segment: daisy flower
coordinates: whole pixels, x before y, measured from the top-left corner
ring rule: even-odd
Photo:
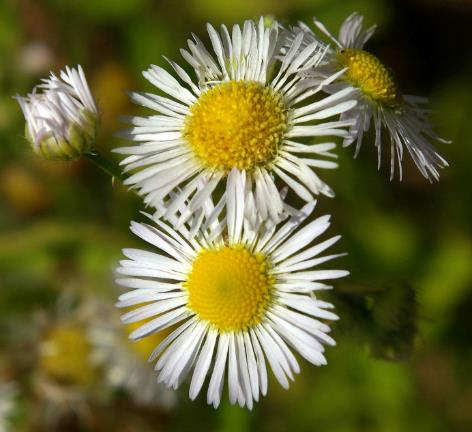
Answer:
[[[26,136],[34,151],[39,155],[48,159],[75,159],[90,151],[96,135],[96,128],[98,121],[98,110],[87,83],[83,70],[79,64],[77,69],[66,67],[58,77],[53,73],[39,85],[35,87],[31,93],[24,97],[18,95],[15,97],[19,103],[26,121]]]
[[[384,65],[377,57],[362,48],[374,33],[376,26],[363,30],[363,17],[355,12],[345,20],[340,29],[338,38],[332,35],[320,21],[314,19],[314,24],[334,45],[324,59],[329,61],[311,75],[320,79],[342,70],[346,71],[336,82],[324,87],[326,91],[335,93],[351,87],[356,88],[357,105],[342,114],[341,119],[353,119],[354,122],[350,129],[350,135],[345,138],[343,145],[348,146],[356,142],[355,156],[357,156],[363,141],[363,134],[369,130],[372,123],[375,130],[375,146],[378,151],[378,165],[380,169],[382,148],[382,131],[386,130],[390,138],[390,151],[391,179],[393,179],[397,164],[401,180],[403,154],[406,149],[423,176],[430,180],[439,178],[438,169],[449,165],[439,154],[430,142],[449,143],[434,132],[428,121],[427,99],[403,94],[391,70]],[[304,47],[312,43],[318,39],[306,24],[301,24],[293,29],[289,41],[305,33]]]
[[[282,387],[289,388],[289,382],[300,369],[292,350],[316,366],[326,364],[323,344],[334,345],[334,341],[328,334],[330,328],[324,321],[336,320],[332,305],[317,298],[313,292],[330,288],[324,281],[345,276],[348,272],[340,270],[313,270],[319,265],[340,255],[319,255],[338,240],[339,235],[317,244],[313,241],[329,227],[329,216],[323,216],[302,225],[314,210],[315,202],[307,203],[298,213],[280,225],[261,225],[255,230],[244,215],[255,210],[252,202],[244,200],[247,175],[234,169],[230,172],[225,206],[213,205],[209,199],[204,203],[203,218],[197,213],[185,224],[176,229],[160,219],[155,220],[156,226],[133,222],[130,230],[154,247],[153,251],[125,249],[124,254],[128,259],[121,261],[119,284],[132,290],[120,295],[118,307],[139,307],[121,316],[125,324],[146,321],[130,335],[131,339],[138,340],[172,326],[176,328],[156,348],[148,360],[155,362],[159,381],[176,390],[191,371],[189,397],[196,398],[208,377],[207,402],[216,408],[220,403],[226,372],[228,377],[229,401],[251,408],[261,395],[266,395],[268,387],[267,362]]]
[[[130,155],[122,161],[126,171],[135,171],[125,182],[140,191],[147,204],[157,208],[165,198],[169,199],[165,218],[170,218],[183,201],[188,201],[191,210],[197,210],[234,168],[246,173],[251,178],[253,188],[246,193],[255,194],[256,209],[264,219],[280,220],[284,208],[278,182],[287,186],[308,203],[317,193],[333,196],[333,192],[318,176],[314,169],[336,167],[331,151],[336,147],[333,142],[307,143],[309,137],[347,137],[346,127],[351,125],[351,121],[338,119],[339,114],[354,107],[356,101],[348,100],[354,89],[348,88],[327,96],[320,92],[323,86],[336,78],[338,74],[327,78],[317,86],[305,75],[323,60],[325,48],[315,40],[300,50],[304,38],[302,34],[294,38],[289,49],[281,54],[284,38],[277,22],[266,28],[263,18],[258,22],[246,21],[242,29],[235,24],[231,32],[223,24],[219,33],[209,24],[207,28],[214,54],[210,53],[196,36],[188,42],[188,50],[181,50],[182,56],[194,70],[197,80],[193,79],[176,63],[169,61],[176,77],[160,67],[154,65],[142,74],[165,96],[148,93],[131,93],[134,102],[156,111],[155,116],[130,118],[133,128],[121,134],[138,144],[116,149],[119,153]]]

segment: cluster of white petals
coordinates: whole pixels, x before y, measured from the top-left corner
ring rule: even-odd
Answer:
[[[391,178],[397,169],[401,178],[404,153],[409,153],[422,175],[431,180],[439,178],[439,169],[448,165],[431,143],[444,141],[432,129],[428,121],[425,98],[403,95],[390,70],[363,47],[375,32],[375,26],[363,30],[363,17],[353,13],[343,24],[336,38],[315,18],[316,33],[304,23],[285,29],[276,20],[269,24],[262,18],[229,28],[207,26],[210,49],[195,35],[181,52],[190,72],[169,59],[171,72],[153,64],[142,74],[157,90],[157,94],[132,92],[131,100],[155,112],[149,116],[130,116],[131,128],[119,134],[132,143],[114,150],[126,156],[121,163],[128,176],[124,183],[137,191],[152,212],[150,224],[132,222],[131,231],[149,244],[152,250],[124,249],[117,283],[129,290],[120,296],[117,306],[128,310],[122,317],[123,323],[137,327],[129,337],[135,341],[163,331],[169,332],[151,354],[159,382],[175,390],[188,378],[190,399],[196,398],[207,380],[207,402],[217,408],[226,382],[231,403],[250,408],[268,391],[269,370],[285,389],[300,370],[296,354],[317,366],[326,364],[325,345],[335,345],[328,323],[338,318],[318,292],[332,287],[324,282],[346,276],[348,271],[317,268],[342,254],[322,255],[340,236],[316,242],[330,226],[330,216],[313,217],[316,195],[334,196],[334,191],[320,178],[320,169],[336,169],[335,141],[341,139],[345,147],[355,143],[357,157],[366,133],[372,129],[380,167],[384,146],[390,147]],[[36,153],[51,159],[73,159],[91,151],[99,114],[81,66],[48,77],[26,97],[16,96],[26,119],[26,135]],[[102,327],[92,334],[99,347],[94,355],[103,364],[110,363],[110,379],[125,387],[127,369],[137,364],[115,335]],[[149,371],[142,369],[131,390],[155,397],[149,385]],[[290,205],[300,199],[300,209]]]
[[[195,211],[228,175],[228,171],[208,167],[195,154],[185,134],[185,123],[202,94],[229,81],[256,82],[281,96],[287,115],[287,126],[280,143],[276,157],[269,163],[247,171],[248,179],[251,183],[248,193],[254,195],[256,210],[264,219],[270,216],[276,223],[283,218],[283,198],[278,182],[286,185],[305,201],[311,201],[316,193],[334,197],[334,191],[318,176],[318,170],[336,168],[334,149],[336,144],[326,138],[349,137],[346,128],[352,126],[352,121],[338,118],[340,114],[353,108],[356,102],[352,97],[356,89],[343,89],[329,96],[321,91],[341,74],[336,73],[316,83],[308,76],[310,71],[317,68],[326,55],[326,47],[315,40],[303,47],[304,35],[296,35],[288,50],[283,49],[287,35],[276,22],[267,28],[262,18],[258,23],[247,21],[242,28],[235,24],[231,32],[223,24],[219,33],[209,24],[208,31],[214,53],[210,53],[196,36],[188,42],[188,50],[181,51],[184,58],[194,70],[196,78],[192,79],[177,63],[169,61],[176,77],[159,66],[151,66],[143,75],[166,96],[149,93],[132,93],[131,98],[137,103],[153,110],[158,114],[147,117],[131,117],[133,127],[121,135],[133,140],[135,145],[115,149],[119,153],[129,155],[122,163],[128,171],[135,172],[125,181],[143,195],[146,203],[156,208],[166,203],[165,218],[170,218],[183,200],[188,200],[190,210]],[[308,142],[308,138],[322,138],[315,143]]]
[[[297,213],[279,226],[262,224],[257,228],[252,227],[244,215],[255,211],[253,203],[245,201],[246,176],[235,170],[231,170],[224,206],[216,206],[206,200],[202,217],[197,213],[177,229],[157,218],[151,224],[133,223],[130,230],[154,247],[152,251],[129,249],[123,251],[127,259],[122,261],[118,273],[123,276],[116,281],[131,290],[120,296],[118,306],[128,308],[141,305],[123,316],[124,323],[146,322],[131,334],[131,339],[139,339],[172,326],[174,330],[152,353],[149,361],[157,361],[158,381],[176,389],[190,374],[190,398],[196,398],[208,376],[207,402],[217,407],[220,403],[226,371],[230,402],[251,408],[260,395],[266,395],[268,386],[267,363],[281,385],[288,389],[289,382],[300,369],[292,350],[296,352],[314,365],[325,365],[324,344],[335,345],[334,341],[328,334],[330,329],[326,322],[338,318],[331,310],[333,305],[317,298],[315,292],[332,288],[324,282],[346,276],[348,272],[341,270],[313,269],[340,255],[321,255],[338,240],[339,235],[317,243],[316,239],[324,233],[330,225],[329,216],[321,216],[305,224],[315,208],[315,202],[308,203]],[[189,304],[189,293],[185,283],[200,252],[241,245],[252,253],[266,256],[271,264],[269,272],[274,281],[272,288],[272,298],[259,323],[246,329],[222,331],[200,316]]]
[[[58,77],[53,73],[25,97],[16,96],[26,120],[26,135],[34,151],[38,154],[49,159],[74,159],[89,151],[95,138],[95,131],[98,120],[98,110],[85,77],[82,67],[78,65],[77,69],[66,67]]]
[[[357,100],[357,104],[341,114],[341,119],[353,121],[343,145],[348,146],[355,143],[355,157],[359,153],[365,133],[373,127],[375,135],[374,145],[378,153],[378,167],[381,167],[382,149],[386,146],[390,147],[390,176],[392,180],[397,167],[399,179],[403,178],[402,165],[405,151],[409,154],[422,175],[430,180],[438,180],[440,175],[438,169],[448,166],[447,162],[434,147],[432,143],[449,143],[434,132],[428,120],[428,100],[422,97],[398,94],[396,103],[392,106],[385,102],[371,97],[362,86],[354,84],[348,80],[340,79],[323,88],[326,92],[335,94],[344,89],[353,88],[357,91],[351,96]],[[349,50],[371,60],[373,56],[364,50],[364,45],[374,34],[376,25],[363,30],[363,17],[357,13],[353,13],[344,22],[340,28],[338,37],[333,36],[320,21],[315,18],[314,23],[318,31],[332,43],[325,58],[326,62],[319,68],[311,73],[311,77],[322,82],[327,76],[342,70],[349,76],[349,67],[339,59],[341,54]],[[290,40],[302,34],[305,46],[321,39],[303,22],[291,29]],[[390,70],[382,65],[386,73],[391,74]],[[373,77],[366,75],[365,80]]]

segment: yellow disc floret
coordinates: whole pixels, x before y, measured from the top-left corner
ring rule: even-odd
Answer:
[[[381,63],[379,59],[373,55],[365,51],[357,49],[345,49],[340,52],[341,63],[348,68],[345,74],[344,78],[352,84],[360,88],[365,95],[380,103],[393,108],[399,106],[401,99],[401,93],[397,83],[391,71]]]
[[[90,360],[91,346],[88,340],[85,330],[79,326],[74,324],[65,324],[51,329],[46,335],[41,344],[39,363],[40,369],[45,373],[60,382],[78,385],[88,385],[92,383],[95,377],[95,369]]]
[[[202,93],[197,102],[190,107],[190,113],[186,119],[183,134],[201,163],[208,167],[230,172],[232,168],[251,170],[259,166],[264,166],[275,159],[287,127],[287,114],[281,95],[272,89],[254,81],[226,81]]]
[[[212,249],[201,252],[194,261],[191,272],[185,285],[189,295],[189,306],[201,319],[209,322],[221,332],[244,330],[261,322],[272,297],[273,278],[268,271],[268,262],[262,254],[254,254],[242,246],[226,246],[219,249]]]

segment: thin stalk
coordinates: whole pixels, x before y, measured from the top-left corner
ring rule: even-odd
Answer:
[[[98,167],[109,175],[114,179],[115,178],[123,182],[125,179],[125,177],[117,165],[105,158],[101,155],[95,152],[85,153],[85,156]]]

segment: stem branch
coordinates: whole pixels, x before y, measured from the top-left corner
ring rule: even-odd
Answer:
[[[113,178],[115,178],[123,182],[125,177],[116,164],[105,158],[101,155],[95,152],[91,152],[84,155],[97,166]]]

